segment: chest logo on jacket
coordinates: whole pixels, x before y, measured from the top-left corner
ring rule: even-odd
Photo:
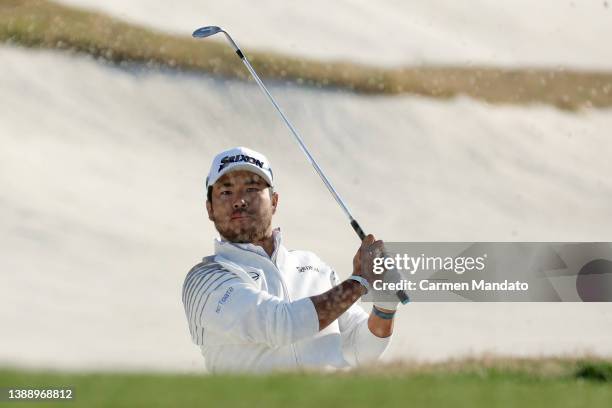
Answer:
[[[307,266],[296,266],[297,271],[300,273],[302,273],[308,271],[314,271],[319,272],[319,269],[310,265],[305,265]]]
[[[251,278],[256,281],[260,278],[260,274],[259,272],[251,271],[249,272],[248,272]]]

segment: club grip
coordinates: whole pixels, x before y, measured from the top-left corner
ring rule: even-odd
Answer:
[[[406,304],[410,302],[410,299],[407,293],[403,290],[399,290],[395,293],[398,298],[402,304]]]
[[[357,234],[361,242],[362,241],[364,240],[366,236],[364,232],[356,220],[352,219],[354,220],[351,220],[351,225],[354,230]]]

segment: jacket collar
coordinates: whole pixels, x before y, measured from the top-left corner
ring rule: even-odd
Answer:
[[[272,231],[274,242],[274,250],[272,256],[270,257],[261,246],[255,245],[251,243],[233,243],[226,240],[223,237],[219,238],[215,238],[214,243],[215,254],[231,260],[243,258],[250,253],[260,256],[275,263],[277,255],[282,244],[282,235],[279,227]]]

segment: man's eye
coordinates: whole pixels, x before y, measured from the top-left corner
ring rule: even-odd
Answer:
[[[252,188],[247,188],[247,192],[257,192],[260,190],[257,188],[250,187]]]
[[[226,195],[230,195],[231,193],[231,191],[227,190],[223,190],[225,191],[221,191],[220,194],[222,196]]]

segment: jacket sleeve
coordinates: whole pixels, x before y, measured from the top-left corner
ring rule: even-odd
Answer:
[[[390,343],[391,336],[384,338],[380,338],[371,333],[368,327],[368,314],[363,310],[359,304],[355,303],[344,313],[339,317],[338,321],[342,339],[343,353],[344,357],[351,366],[357,366],[374,362],[382,356]],[[340,282],[335,272],[331,269],[330,279],[333,286],[337,286]]]
[[[305,298],[291,302],[287,302],[264,291],[259,290],[217,264],[202,267],[189,273],[183,287],[183,302],[192,337],[195,343],[200,345],[204,343],[204,332],[208,330],[219,333],[238,343],[248,342],[265,344],[271,347],[278,347],[290,344],[314,335],[319,331],[319,323],[314,306],[309,298]]]

